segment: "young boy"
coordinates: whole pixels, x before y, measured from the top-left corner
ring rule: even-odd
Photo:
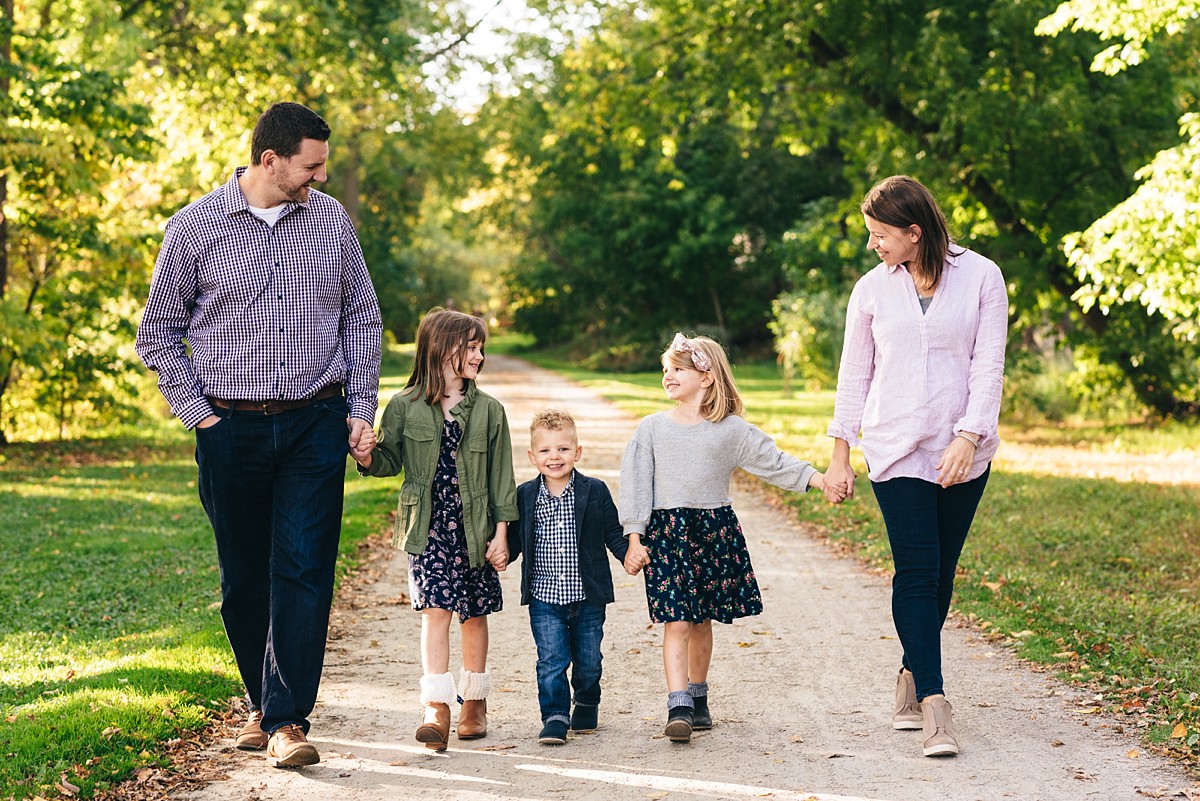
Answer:
[[[529,606],[530,622],[538,653],[536,670],[543,727],[538,738],[541,744],[560,745],[566,742],[568,729],[579,731],[596,729],[601,691],[601,645],[606,605],[614,600],[611,572],[604,551],[606,547],[622,564],[628,547],[610,491],[603,481],[585,476],[574,468],[582,453],[573,418],[564,411],[549,409],[536,413],[531,425],[531,446],[527,456],[541,475],[518,486],[517,499],[520,521],[508,531],[510,563],[526,553],[522,566],[521,603]],[[567,678],[567,666],[573,666],[570,683]],[[570,708],[574,689],[574,709]]]

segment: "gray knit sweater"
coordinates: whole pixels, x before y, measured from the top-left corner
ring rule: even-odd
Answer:
[[[677,424],[661,412],[643,418],[626,448],[621,465],[619,496],[619,516],[624,532],[644,534],[653,510],[685,507],[710,509],[730,505],[730,479],[735,468],[740,468],[784,489],[806,491],[814,469],[812,465],[779,450],[770,436],[738,416],[730,416],[718,423],[706,421],[692,425]]]

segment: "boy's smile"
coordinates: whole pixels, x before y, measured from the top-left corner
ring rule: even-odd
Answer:
[[[528,452],[529,460],[545,478],[549,489],[562,489],[569,479],[582,452],[582,447],[578,445],[576,432],[568,427],[556,430],[538,428],[532,434],[532,446]]]

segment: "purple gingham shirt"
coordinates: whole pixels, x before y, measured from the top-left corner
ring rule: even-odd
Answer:
[[[246,168],[241,166],[227,183],[180,211],[168,221],[135,346],[145,365],[159,374],[159,387],[175,415],[190,429],[214,411],[207,397],[253,401],[306,399],[330,384],[345,384],[350,416],[373,423],[377,406],[382,327],[378,303],[353,226],[343,207],[331,197],[312,188],[305,203],[288,203],[273,228],[251,213],[238,181]]]
[[[845,339],[839,371],[834,417],[826,433],[862,447],[872,482],[906,476],[936,482],[939,457],[960,430],[975,433],[981,438],[968,479],[977,478],[987,468],[998,447],[997,427],[1001,401],[1009,301],[1001,271],[995,263],[969,250],[949,256],[928,311],[923,315],[913,280],[906,267],[881,264],[858,280],[849,300]]]

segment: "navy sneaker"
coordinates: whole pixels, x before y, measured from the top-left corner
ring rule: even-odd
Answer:
[[[591,731],[596,729],[598,725],[598,706],[577,705],[572,710],[570,728],[575,731]]]
[[[710,730],[713,726],[712,718],[709,709],[707,696],[693,697],[694,707],[692,727],[694,731],[703,731]]]
[[[693,726],[693,708],[688,706],[678,706],[669,710],[668,720],[665,730],[665,735],[673,742],[680,742],[685,743],[690,742]]]
[[[567,737],[568,727],[566,723],[560,720],[552,720],[545,723],[539,735],[538,740],[540,744],[549,745],[560,745],[565,744]]]

